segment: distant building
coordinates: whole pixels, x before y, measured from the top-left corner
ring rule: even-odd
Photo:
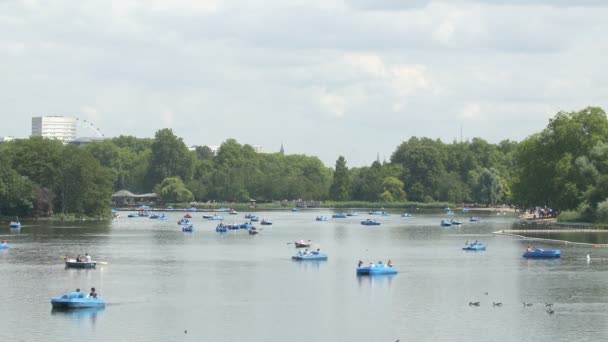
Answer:
[[[15,138],[11,136],[3,136],[5,137],[0,137],[0,143],[3,143],[15,140]]]
[[[34,137],[39,136],[47,138],[59,140],[63,142],[69,142],[76,139],[77,131],[77,119],[72,117],[54,116],[44,116],[40,117],[32,117],[32,132],[31,136]]]
[[[79,137],[75,139],[68,142],[68,144],[73,145],[79,146],[84,145],[95,142],[102,142],[108,138],[102,137]]]
[[[159,197],[156,193],[138,194],[134,194],[127,190],[120,190],[112,195],[112,203],[113,207],[130,207],[144,205],[154,205],[158,204],[158,197]]]

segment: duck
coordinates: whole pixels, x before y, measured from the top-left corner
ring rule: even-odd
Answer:
[[[469,304],[467,305],[472,306],[480,306],[480,302],[469,302]]]
[[[503,303],[501,302],[493,302],[493,305],[494,307],[499,306],[499,307],[503,305]]]
[[[532,306],[533,306],[533,303],[529,303],[523,302],[522,303],[524,307],[529,306],[527,307]]]

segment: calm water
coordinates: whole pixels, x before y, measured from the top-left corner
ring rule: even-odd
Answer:
[[[183,234],[175,223],[181,214],[171,212],[169,221],[154,221],[146,218],[122,219],[106,224],[74,225],[29,223],[16,233],[0,227],[0,235],[13,246],[7,251],[0,251],[0,341],[388,341],[472,341],[599,341],[608,339],[608,313],[607,309],[608,250],[535,243],[537,247],[562,249],[563,259],[554,261],[526,260],[520,256],[529,242],[510,237],[492,236],[491,231],[509,228],[514,219],[502,216],[482,216],[482,222],[466,222],[459,228],[439,228],[440,214],[401,219],[398,215],[379,218],[383,224],[379,227],[365,227],[358,223],[368,215],[319,223],[313,219],[318,215],[332,215],[327,211],[302,211],[298,212],[260,212],[259,216],[273,219],[274,225],[263,229],[258,236],[250,236],[243,230],[220,234],[214,231],[216,222],[204,221],[199,213],[193,214],[197,232]],[[49,298],[81,288],[85,290],[93,286],[111,304],[103,311],[52,312]],[[354,272],[357,260],[386,262],[390,258],[401,273],[391,277],[357,277]],[[327,262],[295,262],[289,258],[297,251],[289,242],[308,238],[330,256]],[[76,254],[92,253],[93,259],[109,263],[94,270],[65,269],[61,259],[66,254]],[[464,241],[476,239],[489,245],[486,252],[466,252],[461,250]],[[554,315],[545,312],[545,302],[554,303]],[[480,307],[469,307],[469,301],[481,301]],[[592,251],[592,261],[587,263],[586,254]],[[493,307],[492,301],[504,303],[502,307]],[[229,220],[243,221],[242,214]],[[535,304],[524,308],[523,301]]]

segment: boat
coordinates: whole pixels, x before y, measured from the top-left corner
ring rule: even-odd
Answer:
[[[216,212],[228,212],[232,209],[231,208],[224,207],[214,210]]]
[[[187,219],[181,219],[177,221],[177,224],[180,225],[189,225],[190,223],[191,222]]]
[[[375,220],[367,219],[363,221],[361,221],[361,225],[372,226],[377,226],[381,225],[381,223]]]
[[[451,222],[450,223],[453,225],[460,225],[461,223],[461,221],[453,219],[449,221]]]
[[[224,219],[224,217],[222,216],[218,216],[214,215],[214,216],[207,218],[207,220],[214,221],[223,221]]]
[[[486,246],[483,244],[478,242],[474,242],[472,243],[468,243],[462,248],[463,250],[478,251],[484,251],[486,250]]]
[[[476,216],[474,217],[470,217],[470,222],[476,222],[480,221],[480,217]]]
[[[249,213],[247,214],[243,217],[248,219],[252,217],[253,216],[255,216],[253,214]],[[204,215],[203,217],[205,217]]]
[[[469,208],[465,207],[463,207],[462,211],[465,212],[469,212]]]
[[[333,218],[345,218],[347,217],[346,213],[335,213],[337,214],[333,214],[332,217]]]
[[[292,208],[291,210],[292,212],[296,212],[299,211],[298,208]]]
[[[216,227],[216,232],[221,233],[229,232],[228,231],[228,227],[225,226],[221,224],[217,226]]]
[[[249,235],[255,235],[259,233],[257,230],[258,229],[253,228],[248,231]]]
[[[18,221],[10,221],[9,224],[9,228],[21,228],[21,223]]]
[[[359,214],[356,212],[348,212],[346,215],[350,217],[354,216],[358,216]]]
[[[451,221],[445,220],[441,220],[441,221],[440,225],[443,226],[450,226],[452,225]]]
[[[230,209],[229,214],[230,215],[236,215],[239,213],[233,209]]]
[[[262,225],[271,225],[273,224],[271,220],[264,219],[259,223]]]
[[[258,222],[259,221],[259,217],[255,215],[252,215],[249,217],[250,221],[254,222]]]
[[[205,219],[208,219],[213,217],[213,215],[203,215],[201,216]]]
[[[401,217],[411,217],[413,216],[409,213],[405,213],[401,214]]]
[[[74,292],[69,294],[54,298],[51,299],[51,304],[53,308],[60,309],[69,309],[92,308],[98,308],[105,307],[106,301],[99,297],[85,297],[82,292]]]
[[[392,266],[388,266],[383,264],[378,264],[380,265],[367,266],[357,267],[356,270],[356,274],[359,275],[384,275],[397,274],[398,272],[396,268]]]
[[[96,268],[96,261],[76,261],[76,259],[68,259],[64,261],[65,263],[65,267],[68,268],[74,268],[87,269]]]
[[[452,210],[448,210],[447,212],[446,210],[446,215],[454,215],[454,212]]]
[[[193,217],[191,215],[187,213],[188,214],[186,214],[182,217],[189,219]]]
[[[329,219],[328,217],[324,216],[317,216],[316,219],[316,221],[328,221]]]
[[[299,240],[294,242],[295,248],[309,248],[311,245],[311,240],[306,241],[302,240]]]
[[[238,225],[240,229],[253,229],[254,227],[254,225],[250,223],[243,223]]]
[[[194,232],[194,228],[192,224],[187,225],[183,226],[182,227],[182,232]]]
[[[527,251],[522,255],[525,258],[560,258],[561,256],[561,251],[559,250],[544,250],[539,248],[535,248]]]
[[[159,217],[159,215],[155,214],[151,215],[150,214],[149,219],[158,219]]]
[[[370,210],[369,215],[386,216],[390,216],[390,214],[384,211],[371,211]]]
[[[293,261],[294,260],[327,260],[328,258],[329,257],[325,254],[316,252],[307,253],[307,254],[301,252],[301,251],[296,254],[297,255],[292,256]]]

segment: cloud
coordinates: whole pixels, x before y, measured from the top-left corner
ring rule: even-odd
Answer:
[[[345,3],[349,6],[354,9],[361,10],[382,11],[399,10],[408,10],[422,8],[426,7],[432,0],[345,0]]]
[[[160,117],[161,121],[165,127],[167,127],[172,128],[175,122],[175,114],[172,110],[168,109],[166,109],[161,113]]]
[[[319,94],[319,102],[324,109],[331,114],[337,117],[342,117],[347,109],[347,101],[344,97],[334,94],[326,93],[328,92],[324,91]]]
[[[472,104],[468,104],[464,106],[464,108],[460,111],[460,115],[458,116],[462,119],[467,120],[477,120],[481,118],[481,107],[479,104],[473,103]]]

